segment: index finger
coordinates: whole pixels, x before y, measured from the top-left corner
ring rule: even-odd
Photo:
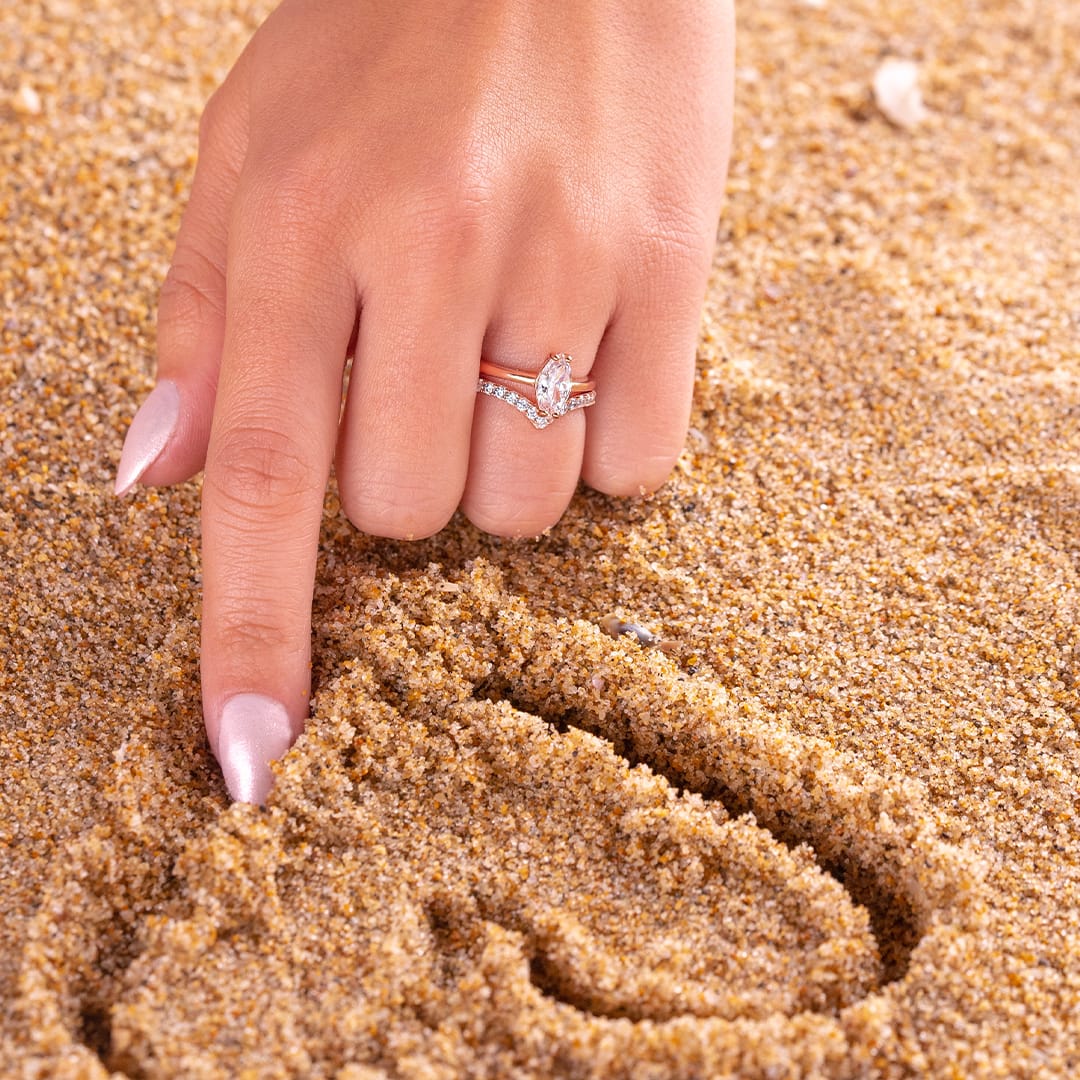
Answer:
[[[356,314],[355,287],[339,262],[297,222],[303,218],[283,193],[255,217],[241,218],[235,244],[230,236],[225,342],[203,485],[203,608],[201,669],[204,716],[210,744],[222,768],[229,793],[238,801],[263,802],[273,781],[268,762],[282,755],[304,728],[310,690],[311,606],[324,495],[335,443],[344,361]]]

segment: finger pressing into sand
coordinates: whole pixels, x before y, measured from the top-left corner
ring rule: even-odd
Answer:
[[[311,606],[322,505],[336,434],[344,361],[356,315],[354,281],[310,216],[296,213],[301,193],[269,180],[246,197],[245,210],[234,219],[236,242],[230,254],[226,337],[203,487],[203,610],[201,667],[204,716],[211,746],[220,763],[231,795],[239,801],[263,802],[272,783],[269,761],[281,756],[302,729],[308,711]]]

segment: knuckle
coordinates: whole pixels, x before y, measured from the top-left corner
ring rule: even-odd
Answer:
[[[261,236],[271,236],[286,250],[295,243],[309,249],[313,243],[322,246],[337,233],[333,223],[345,220],[341,201],[351,186],[341,178],[348,176],[350,169],[335,139],[311,137],[298,145],[259,156],[244,178],[242,197],[239,202],[242,215],[241,223],[249,225]]]
[[[230,238],[235,234],[236,242],[229,255],[235,251],[238,273],[243,273],[248,287],[279,292],[283,283],[325,279],[330,272],[342,267],[342,222],[349,219],[343,211],[334,224],[337,204],[328,190],[320,192],[318,182],[297,170],[280,176],[246,181],[243,191],[238,194]],[[262,286],[258,284],[260,277],[265,279]]]
[[[225,601],[217,613],[215,629],[218,641],[232,653],[262,653],[269,651],[276,654],[296,650],[297,644],[295,636],[283,622],[277,609],[268,605],[264,608],[237,599]]]
[[[289,174],[284,173],[274,178],[263,178],[249,183],[242,201],[244,222],[256,236],[272,237],[279,250],[287,250],[301,244],[305,249],[311,245],[311,236],[319,219],[319,205],[313,182],[295,170]]]
[[[183,245],[178,248],[162,285],[159,298],[160,319],[167,321],[201,322],[210,317],[224,318],[224,273],[222,268],[194,247]]]
[[[469,177],[452,174],[442,177],[438,183],[414,194],[411,199],[406,214],[408,227],[422,249],[453,258],[464,257],[480,245],[493,219],[493,196],[488,185],[482,182],[473,182]]]
[[[711,258],[713,239],[709,226],[683,204],[667,200],[652,199],[644,207],[637,235],[637,246],[650,266],[680,273],[701,272]]]
[[[303,445],[279,424],[248,423],[227,428],[213,443],[209,452],[204,484],[212,489],[226,512],[234,512],[240,523],[250,518],[262,523],[268,517],[288,517],[296,513],[296,499],[309,498],[320,486],[319,468]]]
[[[699,313],[713,251],[713,238],[704,224],[684,209],[654,204],[644,209],[636,221],[625,249],[633,253],[633,260],[622,267],[626,284],[634,291],[640,305],[659,316],[669,318],[674,310]]]

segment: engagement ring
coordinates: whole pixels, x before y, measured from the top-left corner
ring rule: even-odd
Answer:
[[[571,372],[571,357],[567,354],[552,354],[547,360],[538,374],[519,371],[481,360],[477,392],[504,401],[524,414],[538,430],[545,428],[556,419],[571,411],[593,405],[596,399],[595,384],[592,380],[574,381]],[[534,401],[503,384],[504,381],[532,387]]]

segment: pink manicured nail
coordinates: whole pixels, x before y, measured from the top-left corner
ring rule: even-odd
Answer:
[[[115,481],[114,491],[117,496],[124,495],[135,485],[146,470],[159,456],[176,428],[180,413],[180,396],[176,384],[168,380],[161,380],[135,415],[125,439]]]
[[[286,709],[278,702],[259,694],[243,693],[229,698],[222,709],[219,723],[216,754],[230,795],[237,802],[264,803],[273,783],[273,776],[268,763],[283,756],[296,738]]]

